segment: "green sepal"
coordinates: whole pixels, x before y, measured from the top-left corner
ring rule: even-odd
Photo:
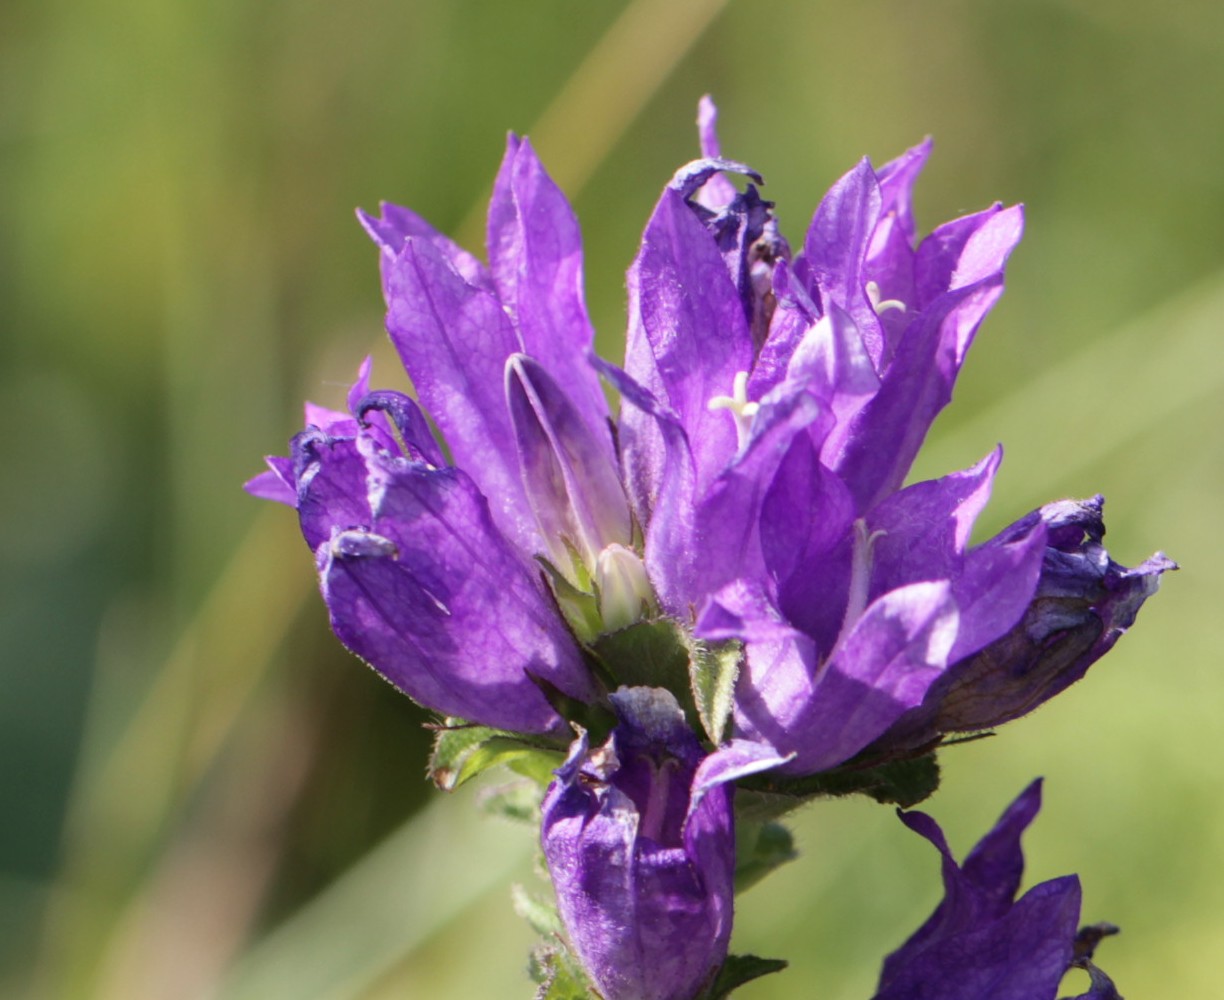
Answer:
[[[740,821],[736,828],[736,852],[735,893],[740,893],[751,887],[778,867],[798,857],[791,831],[779,822],[773,821],[764,822]]]
[[[691,721],[696,721],[697,713],[689,681],[690,650],[682,629],[671,619],[661,618],[637,622],[627,627],[598,637],[591,647],[612,689],[623,686],[666,688],[674,695]]]
[[[940,773],[936,755],[932,752],[920,757],[892,761],[868,767],[851,764],[813,775],[793,777],[773,772],[746,778],[740,782],[736,798],[737,815],[760,822],[779,817],[801,804],[815,798],[864,794],[881,803],[909,808],[923,801],[936,791],[939,785]]]
[[[563,751],[542,741],[533,740],[492,728],[465,724],[462,720],[448,719],[445,725],[438,729],[428,769],[429,776],[440,790],[451,791],[488,769],[500,764],[510,765],[519,773],[540,783],[547,783],[548,775],[563,762]]]
[[[587,732],[593,745],[601,745],[616,724],[616,718],[610,707],[603,700],[590,703],[583,702],[566,694],[546,679],[538,676],[527,670],[526,674],[542,693],[556,712],[564,719],[572,725],[580,727]]]
[[[543,569],[545,577],[563,615],[581,641],[588,642],[602,630],[602,621],[592,582],[575,548],[566,540],[566,547],[571,556],[571,565],[582,575],[581,586],[575,586],[561,569],[544,556],[537,555],[536,559]]]
[[[528,968],[531,978],[540,985],[535,995],[535,1000],[590,1000],[593,995],[587,981],[578,964],[562,945],[541,945],[531,955]]]
[[[710,645],[691,639],[690,682],[701,724],[714,746],[721,744],[733,705],[734,690],[742,657],[742,646],[737,640]]]
[[[590,647],[596,661],[598,672],[612,691],[621,686],[642,686],[666,688],[675,696],[693,728],[704,731],[713,745],[721,743],[731,710],[734,686],[742,653],[741,644],[734,642],[707,645],[696,640],[676,621],[666,618],[639,621],[623,629],[599,636]]]
[[[521,884],[516,883],[511,886],[512,903],[516,914],[528,922],[534,931],[545,938],[558,938],[562,932],[562,924],[554,904],[536,897],[527,891]]]
[[[766,975],[780,972],[789,966],[787,961],[778,959],[766,959],[751,955],[736,956],[731,954],[722,966],[710,987],[700,995],[699,1000],[723,1000],[742,985]]]
[[[538,825],[540,817],[540,807],[543,791],[540,784],[533,780],[512,781],[483,791],[479,799],[480,809],[486,814],[534,826]],[[509,763],[512,769],[518,761]]]

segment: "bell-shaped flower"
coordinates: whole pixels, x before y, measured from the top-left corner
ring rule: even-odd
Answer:
[[[672,694],[659,688],[622,688],[610,697],[619,720],[606,744],[593,750],[582,733],[544,798],[541,841],[569,941],[600,996],[608,1000],[690,1000],[713,979],[725,959],[732,926],[735,856],[731,782],[780,763],[772,748],[736,741],[706,756]]]
[[[1177,567],[1160,553],[1131,570],[1114,562],[1101,542],[1105,529],[1102,515],[1103,497],[1083,501],[1061,501],[1044,506],[1005,530],[989,544],[998,550],[1044,526],[1046,539],[1036,589],[1021,618],[1004,634],[972,654],[954,660],[927,692],[922,703],[898,719],[869,750],[869,754],[890,755],[932,745],[946,734],[974,732],[992,728],[1026,714],[1085,675],[1089,667],[1110,650],[1133,623],[1143,602],[1157,589],[1161,573]]]
[[[1038,883],[1016,899],[1025,866],[1020,838],[1041,807],[1041,781],[1034,782],[1015,801],[961,864],[957,864],[937,823],[923,812],[900,812],[902,822],[934,845],[941,855],[945,897],[930,917],[903,945],[884,960],[876,1000],[1054,1000],[1066,972],[1073,967],[1085,968],[1091,975],[1092,988],[1076,1000],[1121,1000],[1107,976],[1089,962],[1092,947],[1103,933],[1099,927],[1077,934],[1081,901],[1080,882],[1075,875]]]
[[[705,158],[679,170],[655,208],[628,279],[630,314],[625,370],[602,366],[622,394],[621,443],[626,490],[645,533],[645,564],[664,611],[692,625],[700,639],[741,641],[746,647],[734,704],[737,734],[770,742],[791,758],[785,769],[804,774],[835,767],[864,750],[912,712],[942,699],[927,696],[936,682],[957,685],[956,699],[990,700],[989,725],[1022,714],[1078,677],[1114,640],[1060,671],[1025,703],[1012,682],[1002,706],[1001,677],[1025,672],[1021,663],[992,664],[992,654],[1016,654],[1018,633],[1034,614],[1054,628],[1038,589],[1074,539],[1052,532],[1037,513],[981,545],[970,547],[970,532],[989,495],[1002,450],[963,472],[901,488],[932,420],[945,405],[974,334],[1002,290],[1004,265],[1023,228],[1020,208],[995,208],[940,226],[916,246],[911,188],[930,150],[927,142],[877,171],[865,159],[835,185],[817,209],[798,257],[772,237],[772,213],[750,182],[742,194],[727,186],[725,173],[756,174],[720,156],[708,106],[701,123]],[[1159,556],[1133,572],[1126,599],[1079,607],[1116,639],[1170,563]],[[765,244],[773,256],[770,281],[744,284],[747,249]],[[953,712],[924,728],[927,741],[955,728]],[[772,317],[763,344],[751,326],[765,301]],[[741,230],[757,239],[728,239]]]
[[[495,526],[487,502],[465,472],[446,465],[415,402],[397,392],[367,393],[368,364],[352,393],[353,416],[312,410],[313,425],[294,439],[292,461],[272,460],[272,470],[251,487],[261,495],[288,500],[297,507],[303,533],[315,554],[321,588],[336,634],[350,649],[418,702],[442,713],[518,731],[540,732],[557,728],[559,719],[531,677],[541,679],[575,697],[590,696],[591,684],[577,648],[534,569]]]
[[[598,567],[603,550],[612,546],[632,556],[633,521],[620,483],[604,394],[586,358],[593,336],[583,300],[581,243],[574,215],[527,143],[511,136],[489,210],[490,262],[486,267],[407,209],[385,205],[379,217],[360,216],[380,250],[388,329],[422,405],[396,393],[368,394],[368,367],[350,395],[350,415],[308,406],[306,431],[295,440],[292,458],[269,458],[270,470],[247,485],[250,492],[297,506],[307,542],[314,552],[333,628],[345,644],[418,702],[437,711],[495,727],[527,732],[555,730],[563,724],[540,688],[588,701],[597,691],[574,635],[587,639],[605,627],[599,619]],[[454,464],[447,464],[424,414],[437,426]],[[622,592],[608,607],[624,619],[628,598]],[[556,576],[547,581],[541,562]]]

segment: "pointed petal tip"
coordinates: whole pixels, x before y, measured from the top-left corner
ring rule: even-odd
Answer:
[[[763,176],[747,164],[717,156],[706,156],[683,165],[675,172],[667,189],[676,192],[686,201],[703,185],[717,174],[726,173],[734,173],[748,177],[758,185],[765,186]]]
[[[374,216],[358,206],[355,210],[356,218],[363,229],[374,243],[385,248],[386,244],[381,231],[383,224],[383,207],[384,203],[380,203],[380,216]]]
[[[265,460],[269,466],[268,470],[258,474],[242,484],[242,489],[248,494],[258,499],[265,499],[295,507],[297,503],[296,493],[284,480],[275,468],[274,461],[278,456],[267,456]]]

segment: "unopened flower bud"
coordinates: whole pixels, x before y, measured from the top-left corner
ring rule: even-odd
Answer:
[[[629,548],[618,544],[606,546],[599,554],[596,566],[596,582],[599,610],[605,632],[612,632],[626,627],[637,621],[655,605],[653,591],[641,558]]]

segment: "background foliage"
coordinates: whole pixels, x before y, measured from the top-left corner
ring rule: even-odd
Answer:
[[[1028,202],[1028,234],[919,472],[929,476],[968,465],[1002,438],[1009,452],[984,528],[996,527],[1048,498],[1106,492],[1113,554],[1131,564],[1162,546],[1185,566],[1144,612],[1140,628],[1082,685],[996,738],[945,754],[946,785],[928,804],[963,852],[1035,773],[1047,775],[1045,812],[1027,839],[1033,880],[1078,870],[1086,883],[1085,918],[1124,926],[1100,956],[1128,996],[1209,996],[1218,980],[1211,946],[1224,934],[1224,847],[1217,740],[1224,699],[1219,663],[1224,299],[1224,7],[1215,0],[962,0],[736,3],[719,0],[348,0],[177,0],[9,0],[0,11],[0,420],[6,431],[0,505],[6,527],[0,593],[0,988],[15,997],[527,997],[528,931],[510,912],[509,881],[534,886],[531,830],[479,820],[478,795],[460,792],[440,810],[424,780],[423,714],[351,660],[329,636],[292,515],[245,498],[237,486],[297,428],[302,397],[333,404],[382,329],[375,256],[351,212],[393,198],[478,248],[481,209],[508,128],[527,132],[575,204],[586,231],[589,297],[604,351],[615,357],[623,328],[623,274],[658,188],[694,150],[695,100],[709,90],[721,104],[725,150],[762,171],[793,241],[827,186],[865,152],[881,163],[930,132],[938,143],[917,199],[925,226],[1000,199]],[[744,988],[744,998],[869,996],[880,958],[924,918],[938,895],[935,852],[871,802],[830,802],[801,814],[801,860],[742,899],[735,949],[791,958],[792,970]],[[402,384],[386,349],[377,347],[376,382]]]

